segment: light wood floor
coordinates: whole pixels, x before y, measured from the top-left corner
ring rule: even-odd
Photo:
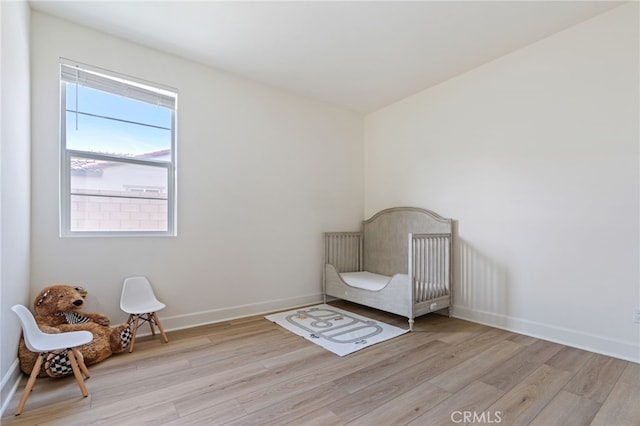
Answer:
[[[288,425],[437,425],[441,424],[564,425],[640,425],[640,365],[460,320],[433,315],[418,318],[413,332],[341,358],[288,332],[260,316],[170,333],[168,344],[161,343],[158,336],[139,339],[133,353],[118,354],[99,364],[90,366],[92,377],[87,381],[90,397],[82,398],[73,378],[38,380],[21,416],[12,416],[24,387],[14,396],[2,420],[2,425]],[[405,319],[343,302],[335,302],[336,306],[405,328]]]

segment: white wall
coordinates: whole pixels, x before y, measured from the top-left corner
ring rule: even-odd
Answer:
[[[16,354],[21,330],[17,318],[10,309],[14,304],[30,304],[28,292],[29,287],[30,237],[30,109],[29,29],[30,11],[26,1],[14,2],[0,2],[1,33],[0,68],[1,72],[0,85],[1,100],[0,119],[1,136],[0,143],[0,343],[0,414],[1,414],[19,376]]]
[[[33,11],[32,22],[32,113],[33,147],[32,298],[40,288],[55,283],[82,284],[89,292],[89,310],[106,312],[114,322],[126,319],[119,309],[119,294],[124,277],[139,274],[149,277],[160,299],[169,306],[159,315],[165,328],[175,328],[320,301],[322,231],[357,227],[363,212],[362,116],[245,80]],[[58,233],[58,178],[59,56],[178,88],[178,238],[59,238]]]
[[[639,108],[638,3],[627,4],[406,99],[365,117],[365,209],[366,217],[383,208],[400,205],[422,206],[458,221],[458,241],[454,301],[454,315],[639,362],[639,325],[632,322],[633,307],[640,306],[639,283]]]

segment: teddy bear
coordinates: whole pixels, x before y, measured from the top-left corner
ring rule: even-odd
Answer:
[[[106,315],[99,313],[89,313],[81,311],[87,293],[83,288],[69,285],[52,285],[41,290],[35,298],[33,308],[35,313],[34,317],[40,329],[46,333],[55,333],[84,330],[92,332],[94,338],[91,342],[78,348],[86,366],[102,361],[115,353],[123,352],[129,345],[132,334],[129,324],[125,323],[110,328],[110,318]],[[39,374],[41,376],[60,377],[72,373],[66,351],[56,354],[50,354],[44,363]],[[38,355],[27,348],[21,337],[18,353],[21,370],[26,374],[30,374]]]

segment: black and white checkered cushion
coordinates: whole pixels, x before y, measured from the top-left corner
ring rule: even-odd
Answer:
[[[46,374],[52,377],[60,377],[68,375],[73,373],[71,363],[66,350],[56,353],[52,353],[48,354],[44,365],[44,369]]]
[[[121,339],[122,347],[125,348],[129,345],[132,339],[133,334],[130,326],[123,329],[120,335]]]

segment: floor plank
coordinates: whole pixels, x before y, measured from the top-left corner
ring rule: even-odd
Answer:
[[[580,396],[583,396],[594,401],[601,403],[605,400],[625,369],[627,362],[601,355],[594,355],[578,372],[566,386],[566,390]]]
[[[554,424],[581,426],[579,425],[589,425],[600,408],[601,404],[583,397],[576,395],[565,390],[558,393],[544,408],[534,419],[530,424],[532,426],[548,426]]]
[[[571,377],[570,373],[545,365],[537,369],[528,376],[520,383],[508,392],[491,406],[487,411],[494,412],[500,412],[502,420],[507,424],[512,425],[528,425],[548,403],[553,400],[557,393],[561,390]]]
[[[451,394],[440,388],[428,382],[424,382],[406,392],[399,395],[398,397],[380,405],[362,416],[349,423],[349,426],[367,426],[379,424],[388,425],[403,425],[419,417],[425,412],[429,410],[444,400],[448,398]]]
[[[493,369],[480,378],[481,381],[498,388],[506,392],[511,389],[562,349],[562,346],[554,343],[538,340],[497,367]]]
[[[473,413],[485,413],[488,407],[501,396],[503,392],[494,387],[478,381],[474,381],[466,387],[445,400],[408,424],[412,426],[422,426],[426,425],[433,426],[457,424],[468,424],[472,418]]]
[[[508,340],[505,340],[494,345],[475,356],[447,370],[430,380],[430,382],[452,393],[455,393],[489,371],[494,369],[511,358],[518,352],[522,350],[523,346]]]
[[[591,424],[595,426],[604,425],[602,426],[613,425],[627,425],[631,426],[640,424],[640,405],[638,402],[639,388],[626,383],[620,382],[613,389],[611,394],[603,404]]]

